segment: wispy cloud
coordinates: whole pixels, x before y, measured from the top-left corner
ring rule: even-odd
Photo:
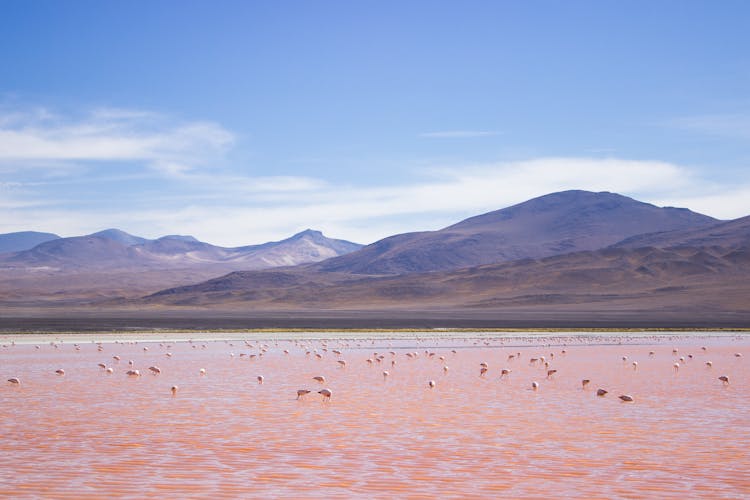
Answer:
[[[215,158],[228,148],[234,140],[233,134],[216,123],[204,121],[180,122],[155,113],[145,111],[107,108],[96,109],[76,119],[62,118],[40,107],[30,112],[0,111],[0,164],[11,165],[15,168],[45,168],[58,167],[67,163],[133,161],[166,174],[184,173]]]
[[[750,139],[750,114],[711,114],[676,118],[667,122],[668,126],[682,129],[704,134],[734,138],[745,139]]]
[[[502,135],[502,132],[498,131],[468,130],[449,130],[447,131],[437,131],[420,133],[419,136],[423,138],[446,139],[475,138]]]

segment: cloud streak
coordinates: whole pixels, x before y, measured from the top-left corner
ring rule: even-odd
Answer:
[[[423,138],[440,139],[451,139],[474,138],[502,135],[502,132],[498,131],[467,130],[466,130],[450,130],[444,131],[425,132],[418,135]]]
[[[667,122],[669,126],[698,133],[745,140],[750,139],[750,116],[745,114],[711,114],[678,118]]]
[[[234,140],[233,134],[217,124],[205,121],[175,122],[159,114],[143,111],[106,108],[100,108],[76,119],[63,119],[44,109],[38,109],[28,113],[14,112],[0,113],[0,164],[11,165],[17,169],[29,168],[48,169],[76,163],[133,161],[166,174],[183,173],[208,162],[228,149]]]

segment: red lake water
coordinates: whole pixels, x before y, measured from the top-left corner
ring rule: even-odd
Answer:
[[[654,338],[648,337],[592,336],[468,338],[440,338],[259,340],[250,336],[228,340],[96,342],[65,338],[61,341],[28,343],[18,336],[0,348],[0,497],[16,498],[168,497],[173,498],[375,498],[538,497],[623,498],[750,497],[750,339],[739,336]],[[325,387],[333,392],[329,401],[317,392]],[[632,395],[633,402],[621,402],[619,395]],[[139,370],[141,376],[127,376],[128,369]],[[312,391],[297,400],[299,388]],[[609,392],[603,397],[595,395],[599,387]],[[16,376],[19,385],[5,381]],[[312,379],[324,375],[324,384]]]

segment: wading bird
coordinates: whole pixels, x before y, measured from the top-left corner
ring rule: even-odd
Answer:
[[[305,389],[301,389],[297,390],[297,398],[295,399],[299,400],[299,399],[307,394],[308,394],[312,391]]]

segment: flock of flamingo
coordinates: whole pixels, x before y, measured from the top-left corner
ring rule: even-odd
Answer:
[[[397,365],[400,349],[407,361],[422,357],[429,359],[436,359],[442,366],[442,374],[447,376],[450,370],[445,356],[456,355],[458,351],[454,348],[441,354],[435,350],[426,349],[423,353],[392,347],[386,354],[375,352],[364,360],[368,365],[386,364],[386,356],[390,356],[390,367],[392,371]],[[335,355],[338,369],[346,369],[347,361],[342,358],[344,349],[351,347],[353,341],[339,340],[335,348],[329,346],[329,341],[293,340],[289,347],[303,350],[306,357],[322,360],[326,355]],[[566,356],[567,350],[563,347],[558,353],[550,352],[547,356],[543,355],[528,358],[528,366],[540,368],[548,381],[557,375],[558,369],[552,367],[556,356]],[[269,344],[244,340],[243,348],[257,349],[257,353],[240,353],[239,357],[246,357],[250,360],[262,358],[271,348]],[[681,356],[677,348],[672,348],[672,356],[677,360],[672,364],[675,375],[694,355]],[[140,370],[135,367],[135,361],[129,360],[125,375],[136,378],[142,375]],[[491,366],[483,360],[477,368],[477,377],[487,378]],[[321,395],[323,401],[330,401],[334,393],[328,386],[314,392]],[[518,351],[507,355],[506,364],[517,363],[521,360],[522,352]],[[173,357],[171,344],[162,342],[157,345],[166,352],[162,354],[169,359]],[[115,368],[101,361],[97,366],[107,374],[115,374]],[[512,369],[507,367],[499,368],[499,380],[510,377]],[[296,399],[302,399],[314,390],[301,388],[296,391]],[[158,366],[152,365],[146,369],[154,376],[160,375],[163,369]],[[16,375],[7,379],[8,384],[19,386],[22,379]],[[619,399],[624,402],[634,402],[635,398],[629,394],[619,394]],[[325,384],[327,380],[324,375],[317,375],[311,378],[320,385]],[[539,391],[540,383],[536,380],[531,380],[528,388],[533,391]],[[193,349],[205,349],[208,345],[188,340]],[[605,397],[610,391],[600,387],[594,393],[599,397]],[[728,375],[721,375],[717,378],[727,387],[730,382]],[[438,385],[435,379],[431,379],[426,382],[427,389],[433,389]],[[93,342],[99,352],[103,352],[106,344],[99,342]],[[581,379],[581,386],[584,390],[591,382],[590,378]],[[49,345],[58,350],[65,343],[52,341]],[[170,387],[171,395],[176,395],[180,389],[176,384]],[[119,364],[121,357],[116,354],[110,357],[115,365]],[[62,367],[53,372],[62,378],[66,373]],[[383,380],[387,380],[390,375],[390,370],[382,370]],[[264,384],[264,375],[258,375],[256,379],[258,384]],[[638,370],[638,362],[633,360],[630,364],[633,370]],[[207,372],[205,368],[199,368],[198,376],[205,376]],[[138,341],[126,342],[115,341],[114,344],[138,344]],[[709,360],[703,362],[706,368],[712,368],[713,362]],[[72,347],[77,351],[81,350],[81,345],[76,342]],[[363,345],[360,340],[354,347],[361,350]],[[7,348],[15,346],[15,341],[1,347]],[[622,363],[628,363],[628,356],[622,356]],[[233,348],[235,344],[228,340],[223,341]],[[149,350],[149,346],[145,346],[141,349],[146,354]],[[283,354],[290,355],[290,349],[283,349]],[[481,340],[474,340],[474,345],[482,345]],[[704,346],[699,349],[705,354],[708,348]],[[483,345],[490,346],[492,342],[484,340]],[[739,359],[743,355],[738,352],[733,355]],[[656,351],[649,351],[648,356],[653,357]],[[235,354],[230,351],[229,356],[234,358]],[[422,342],[421,338],[415,338],[416,342]],[[36,345],[35,349],[41,349],[41,345]],[[275,340],[275,346],[280,345]]]

